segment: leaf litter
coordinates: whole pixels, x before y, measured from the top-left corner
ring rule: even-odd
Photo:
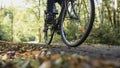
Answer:
[[[120,68],[120,64],[119,62],[107,61],[100,59],[94,59],[94,60],[89,58],[88,56],[83,56],[75,54],[57,54],[51,55],[51,52],[47,50],[47,48],[43,48],[43,46],[25,43],[16,43],[2,42],[4,43],[0,43],[0,68]],[[47,47],[49,48],[51,47]],[[54,47],[55,49],[55,46]]]

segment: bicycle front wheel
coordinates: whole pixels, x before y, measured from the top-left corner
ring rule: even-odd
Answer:
[[[64,17],[62,17],[61,28],[61,34],[62,38],[66,45],[73,47],[75,47],[81,44],[85,41],[89,34],[92,28],[94,20],[95,14],[94,0],[73,0],[75,1],[70,0],[68,3],[67,1],[63,7],[64,10],[62,10],[62,15],[60,15]]]

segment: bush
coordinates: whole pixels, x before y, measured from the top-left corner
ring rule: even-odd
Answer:
[[[91,33],[88,38],[87,37],[86,43],[96,43],[94,44],[98,43],[105,44],[120,45],[120,35],[119,28],[113,28],[110,26],[106,26],[105,24],[103,25],[102,25],[98,28],[93,28]]]
[[[0,28],[0,40],[9,41],[13,40],[12,39],[12,38],[9,31],[7,31],[2,28],[1,30]]]
[[[23,42],[34,41],[35,40],[35,36],[29,34],[25,34],[27,35],[23,35],[20,39],[22,43]]]

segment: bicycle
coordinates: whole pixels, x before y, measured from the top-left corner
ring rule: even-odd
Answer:
[[[48,24],[46,20],[46,19],[45,17],[44,32],[44,39],[46,44],[49,45],[51,44],[53,37],[55,32],[61,35],[63,41],[67,46],[74,47],[78,46],[84,42],[88,36],[92,28],[95,16],[95,9],[94,0],[64,0],[64,4],[63,2],[60,13],[56,12],[53,13],[54,17],[53,24]],[[53,10],[57,10],[56,8]],[[58,16],[58,17],[56,16],[57,14]],[[45,14],[46,16],[46,11]]]

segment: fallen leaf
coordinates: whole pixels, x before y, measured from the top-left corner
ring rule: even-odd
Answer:
[[[49,61],[45,61],[47,62],[43,62],[40,66],[39,68],[52,68],[51,62]]]
[[[60,58],[62,56],[60,54],[56,54],[56,55],[51,56],[51,60],[56,60]]]
[[[8,55],[6,54],[2,56],[2,60],[7,60],[8,59]]]

